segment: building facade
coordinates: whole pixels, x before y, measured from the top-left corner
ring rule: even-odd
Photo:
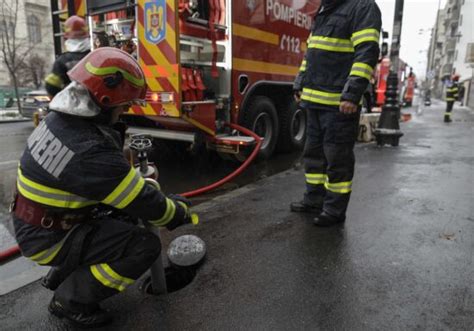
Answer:
[[[0,33],[4,33],[3,29],[8,28],[10,36],[14,35],[17,46],[18,44],[17,59],[23,59],[24,65],[21,66],[21,72],[18,72],[20,87],[29,88],[36,88],[37,82],[42,81],[43,77],[35,77],[43,75],[41,71],[48,72],[54,60],[54,53],[50,6],[50,0],[5,0],[0,6]],[[0,64],[0,90],[5,93],[12,87],[11,77],[2,57]],[[37,72],[30,72],[35,69]],[[0,41],[2,44],[6,41]],[[16,17],[16,26],[15,23],[15,15]]]
[[[474,107],[474,86],[472,85],[474,66],[474,0],[461,0],[461,7],[458,27],[456,48],[454,58],[453,71],[460,75],[460,81],[464,89],[464,104],[469,104]]]
[[[470,97],[474,90],[473,86],[474,44],[473,30],[474,10],[474,0],[448,0],[444,8],[439,9],[436,22],[433,31],[428,56],[427,76],[429,81],[428,84],[431,88],[432,94],[436,97],[443,98],[445,91],[445,82],[454,74],[460,75],[460,82],[464,86],[465,94],[464,104],[474,106],[474,97]]]

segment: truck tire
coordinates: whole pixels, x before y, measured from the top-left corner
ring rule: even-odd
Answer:
[[[279,113],[280,127],[280,131],[277,148],[279,152],[289,152],[301,150],[303,149],[306,139],[306,130],[307,118],[306,111],[298,106],[297,102],[292,97],[283,104],[284,108],[280,109]]]
[[[277,143],[279,131],[278,115],[274,104],[270,98],[263,96],[255,96],[244,115],[243,124],[245,127],[251,130],[264,139],[260,151],[258,158],[266,160],[266,159],[270,158],[274,151]]]

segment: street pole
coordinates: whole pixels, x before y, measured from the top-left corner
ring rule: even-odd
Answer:
[[[398,75],[399,67],[399,55],[402,26],[404,0],[396,0],[392,38],[390,53],[390,59],[391,65],[390,72],[387,79],[387,86],[385,96],[385,104],[384,104],[378,126],[374,133],[376,137],[377,145],[382,146],[386,144],[390,144],[393,146],[398,146],[400,137],[403,136],[399,126],[400,114],[400,103],[398,99],[398,85],[399,79]]]

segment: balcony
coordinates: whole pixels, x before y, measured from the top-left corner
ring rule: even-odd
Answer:
[[[474,64],[474,43],[468,43],[467,45],[466,52],[465,63],[467,63]]]
[[[444,76],[448,75],[449,77],[452,74],[453,64],[446,64],[444,65],[443,66],[441,71],[441,75]]]
[[[456,38],[450,37],[451,38],[447,38],[445,45],[446,52],[453,52],[455,50],[456,44]]]

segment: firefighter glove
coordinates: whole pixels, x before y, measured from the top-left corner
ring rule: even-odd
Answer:
[[[176,194],[171,194],[167,196],[176,204],[176,212],[175,216],[166,226],[167,229],[171,231],[182,225],[191,224],[192,222],[191,212],[190,212],[189,208],[191,205],[191,201],[183,196]]]

